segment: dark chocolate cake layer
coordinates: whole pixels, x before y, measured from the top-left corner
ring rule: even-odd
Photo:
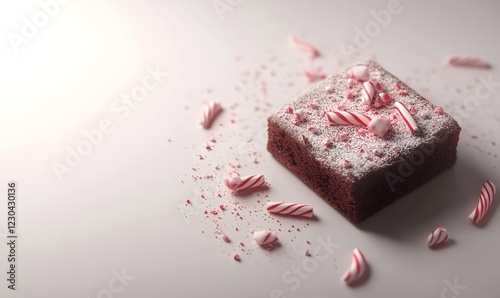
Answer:
[[[353,223],[358,223],[454,165],[456,161],[460,128],[455,120],[425,99],[373,61],[363,63],[369,71],[369,79],[383,84],[387,93],[391,93],[393,100],[386,105],[379,108],[369,107],[361,103],[362,83],[350,78],[347,71],[330,77],[312,86],[293,101],[268,118],[268,151],[319,195]],[[378,137],[362,126],[348,125],[330,125],[325,116],[328,111],[345,111],[364,114],[370,117],[384,117],[392,120],[390,127],[384,137]],[[418,126],[418,130],[413,133],[406,127],[402,118],[393,107],[395,100],[404,103]]]

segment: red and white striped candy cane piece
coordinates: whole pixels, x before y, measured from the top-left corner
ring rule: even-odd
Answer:
[[[366,270],[367,266],[367,263],[365,258],[361,251],[359,249],[355,248],[353,251],[352,256],[353,254],[353,259],[350,267],[348,271],[347,270],[343,276],[342,276],[341,280],[348,284],[351,284],[359,280],[362,276]]]
[[[496,191],[496,187],[491,181],[487,180],[482,186],[480,195],[479,200],[475,208],[469,216],[469,219],[475,224],[479,224],[484,218],[489,209],[493,202]]]
[[[309,53],[311,59],[313,59],[319,56],[320,54],[317,48],[311,44],[300,39],[295,36],[291,36],[290,38],[290,42],[292,45],[297,47]]]
[[[390,93],[379,93],[375,100],[374,105],[374,107],[378,108],[385,105],[392,100],[392,97]]]
[[[428,246],[432,248],[433,247],[443,244],[448,240],[448,235],[447,231],[445,227],[442,226],[437,228],[432,232],[430,234],[428,237]]]
[[[271,231],[266,230],[262,230],[260,231],[254,231],[253,233],[253,237],[254,239],[257,243],[258,244],[262,246],[267,246],[275,244],[278,240],[278,239],[275,233]]]
[[[213,121],[218,114],[222,109],[220,103],[216,101],[210,101],[209,103],[204,106],[202,122],[201,120],[202,127],[206,129],[210,127]]]
[[[388,130],[390,125],[389,119],[382,117],[377,116],[373,118],[367,115],[342,111],[334,111],[325,113],[325,115],[329,123],[335,125],[355,125],[364,127],[373,132],[376,136],[383,137]]]
[[[363,83],[362,98],[362,103],[368,106],[370,106],[375,93],[375,85],[372,81],[368,80],[370,81],[366,81]]]
[[[245,191],[252,188],[256,188],[264,185],[265,183],[265,179],[264,175],[252,175],[248,176],[244,176],[239,179],[241,179],[241,183],[233,190],[235,191]]]
[[[335,125],[354,125],[366,127],[372,119],[370,116],[364,114],[348,112],[344,111],[335,111],[331,112],[327,112],[325,115],[329,123]]]
[[[404,123],[411,133],[413,133],[418,130],[418,127],[415,121],[406,107],[400,102],[395,102],[394,107],[399,113],[402,118]]]
[[[453,55],[455,56],[452,56],[447,59],[447,63],[448,65],[457,66],[469,67],[482,68],[491,68],[491,64],[484,60],[478,57]]]
[[[304,204],[289,203],[283,202],[269,202],[267,205],[267,211],[274,214],[285,215],[296,216],[309,217],[313,217],[313,210],[312,206]]]

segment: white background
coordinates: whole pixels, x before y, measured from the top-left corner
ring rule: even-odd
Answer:
[[[474,206],[485,178],[500,184],[498,152],[500,109],[498,86],[475,106],[472,99],[482,80],[500,81],[498,33],[500,5],[494,1],[402,1],[385,26],[375,25],[373,13],[388,9],[388,1],[219,1],[231,7],[225,11],[216,10],[213,1],[74,1],[50,7],[52,14],[22,44],[12,45],[12,33],[22,37],[25,18],[30,21],[43,11],[37,1],[3,1],[0,6],[0,187],[0,235],[7,234],[7,180],[18,181],[18,204],[17,291],[7,290],[7,239],[0,239],[1,297],[269,297],[274,289],[288,297],[495,297],[498,292],[498,258],[500,221],[495,203],[485,224],[477,228],[466,219]],[[457,166],[357,226],[353,226],[274,160],[265,149],[266,117],[309,86],[300,72],[321,67],[326,74],[338,73],[352,62],[373,55],[380,64],[456,118],[462,127]],[[230,163],[239,163],[241,174],[265,174],[270,188],[245,198],[233,197],[220,182]],[[130,94],[148,74],[148,67],[168,73],[127,115],[111,110],[122,94]],[[112,123],[113,128],[65,173],[54,171],[54,164],[65,164],[69,150],[87,139],[82,131],[96,130],[102,120]],[[314,205],[317,220],[271,217],[262,209],[267,200],[300,202]],[[351,250],[360,247],[370,264],[370,273],[364,284],[347,288],[339,279],[351,263]],[[443,61],[450,54],[478,55],[493,64],[491,71],[445,67]],[[209,100],[218,99],[225,109],[209,131],[198,126],[200,108]],[[271,253],[256,246],[250,238],[251,229],[276,230],[282,246]],[[453,241],[439,250],[429,250],[425,244],[429,231],[445,224]],[[292,33],[316,45],[323,56],[313,61],[287,41]],[[229,206],[220,219],[202,211],[215,209],[220,203]],[[358,42],[359,51],[346,58],[341,46]],[[317,249],[325,260],[304,257],[304,249]],[[336,244],[330,253],[318,246],[329,239]],[[356,37],[367,28],[373,30],[361,45]],[[124,270],[130,279],[120,283],[114,276]],[[223,243],[218,232],[229,234],[231,243]],[[455,293],[446,284],[459,283],[461,290]],[[299,275],[292,270],[305,265],[308,271]],[[243,258],[240,263],[231,259],[236,252]],[[184,206],[187,199],[195,200],[191,206]],[[231,213],[235,207],[243,218]],[[209,152],[205,147],[207,142],[214,147]],[[193,178],[212,174],[214,178]]]

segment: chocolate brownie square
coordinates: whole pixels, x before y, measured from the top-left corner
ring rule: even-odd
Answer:
[[[373,61],[364,61],[343,72],[329,77],[307,89],[294,100],[268,118],[268,151],[321,197],[327,201],[352,223],[358,223],[455,165],[457,157],[457,146],[461,129],[457,122],[440,108],[434,105]]]

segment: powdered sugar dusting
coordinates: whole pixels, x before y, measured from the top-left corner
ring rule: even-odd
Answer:
[[[368,67],[370,74],[377,73],[377,80],[393,95],[393,102],[377,109],[372,108],[367,111],[362,103],[362,87],[359,82],[352,85],[347,71],[331,76],[316,84],[300,94],[289,106],[295,110],[304,109],[313,101],[318,106],[318,110],[309,110],[307,119],[296,125],[290,114],[282,113],[282,109],[268,118],[290,134],[301,144],[310,144],[310,152],[323,164],[349,179],[359,178],[378,168],[383,165],[398,163],[403,157],[400,152],[415,148],[423,143],[436,141],[441,134],[453,128],[457,124],[446,112],[441,115],[434,112],[436,107],[372,60],[362,63]],[[375,136],[370,132],[362,134],[358,133],[359,127],[351,126],[329,126],[324,114],[335,109],[364,114],[369,116],[376,115],[392,119],[390,128],[383,138]],[[416,134],[410,134],[402,120],[392,106],[396,100],[406,105],[411,106],[418,112],[414,117],[420,130]],[[336,140],[338,135],[349,135],[349,143],[341,142],[334,142],[325,148],[325,140]],[[346,98],[346,89],[353,93],[352,99]],[[316,127],[315,134],[308,130],[310,126]],[[377,158],[373,158],[375,152],[384,152],[384,154],[377,154]],[[325,91],[329,86],[333,88],[331,92]],[[337,98],[333,104],[331,98]]]

